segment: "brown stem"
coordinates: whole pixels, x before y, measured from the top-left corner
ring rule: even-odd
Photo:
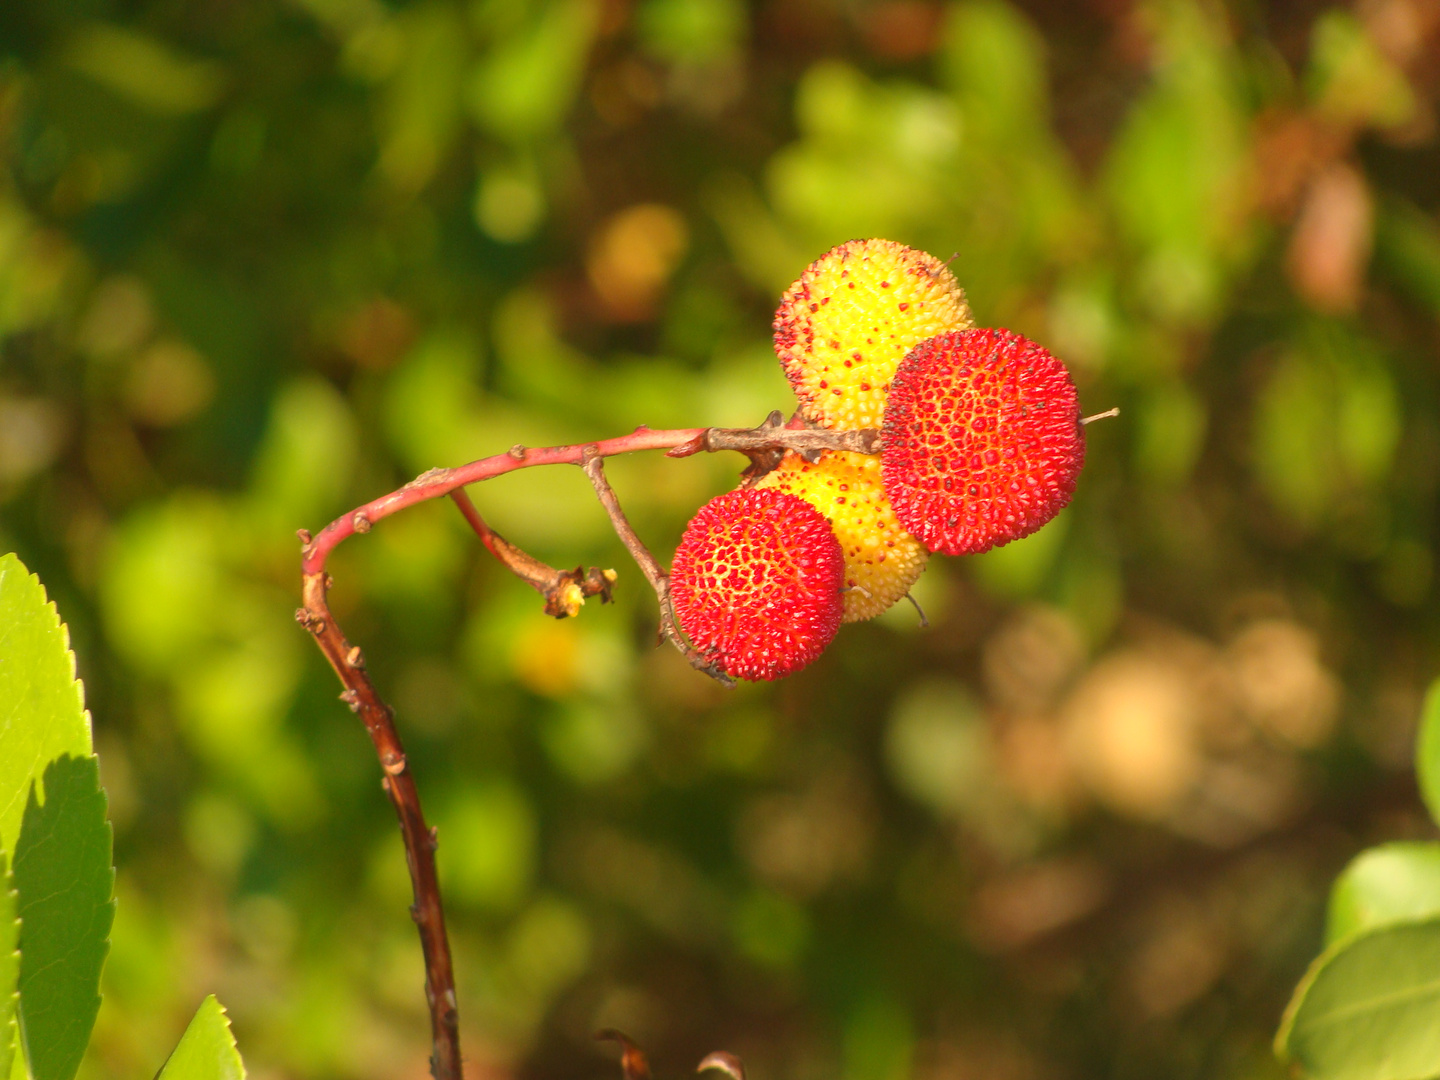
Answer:
[[[545,613],[556,618],[574,617],[588,597],[599,595],[603,604],[611,602],[612,587],[616,579],[615,570],[577,567],[572,570],[561,571],[528,554],[489,527],[481,516],[466,492],[462,487],[451,492],[450,496],[489,551],[513,573],[532,586],[545,597]]]
[[[375,747],[383,772],[382,784],[399,817],[415,901],[410,910],[420,936],[426,971],[426,995],[432,1022],[431,1073],[435,1080],[462,1080],[454,974],[435,863],[436,831],[426,826],[418,794],[390,708],[380,698],[366,672],[360,649],[348,644],[329,611],[326,596],[330,583],[324,571],[303,575],[303,606],[297,613],[297,620],[309,631],[346,688],[340,697],[360,716]]]
[[[813,454],[826,448],[873,454],[878,451],[880,432],[869,430],[839,432],[822,429],[761,427],[752,429],[682,429],[657,431],[642,427],[629,435],[594,442],[541,448],[513,447],[507,452],[453,468],[433,468],[393,492],[369,502],[330,523],[303,548],[302,571],[307,574],[322,571],[330,552],[351,534],[368,532],[376,522],[412,505],[450,494],[455,489],[526,467],[551,464],[581,464],[582,454],[592,446],[600,458],[649,449],[675,450],[674,456],[686,456],[703,451],[734,450],[744,453],[791,449]]]
[[[754,456],[774,451],[793,450],[814,461],[823,450],[836,450],[868,454],[878,453],[881,433],[875,429],[838,431],[820,428],[781,426],[781,415],[777,410],[759,427],[747,429],[708,428],[700,430],[691,439],[667,452],[667,456],[682,457],[703,451],[708,452],[731,450]]]
[[[694,668],[727,686],[733,686],[733,680],[714,662],[694,648],[682,632],[674,615],[668,574],[664,571],[632,528],[604,474],[603,459],[588,446],[582,456],[584,470],[611,520],[612,526],[656,593],[660,611],[659,628],[661,636],[675,646]]]
[[[630,528],[598,466],[603,457],[648,449],[666,449],[676,456],[733,449],[752,457],[750,476],[774,467],[785,450],[793,449],[812,458],[827,448],[872,454],[879,449],[879,431],[839,432],[809,428],[797,418],[782,426],[780,414],[774,412],[765,425],[752,429],[688,429],[653,431],[642,426],[628,435],[591,443],[533,449],[518,445],[507,452],[454,468],[434,468],[393,492],[365,504],[328,524],[317,536],[301,529],[303,605],[296,619],[309,631],[346,688],[340,696],[362,719],[376,749],[384,775],[383,784],[399,817],[414,893],[412,915],[420,934],[426,969],[426,992],[432,1023],[431,1071],[436,1080],[462,1080],[454,976],[435,866],[436,834],[426,824],[391,711],[366,676],[359,648],[347,643],[325,601],[331,580],[325,570],[329,554],[350,535],[368,532],[377,521],[418,503],[450,494],[491,552],[542,592],[565,614],[574,595],[565,591],[567,580],[585,595],[606,595],[611,579],[596,569],[577,579],[538,562],[489,529],[462,490],[466,485],[537,464],[583,464],[619,533],[656,591],[661,606],[661,630],[698,669],[728,682],[684,638],[675,622],[669,596],[668,578]]]

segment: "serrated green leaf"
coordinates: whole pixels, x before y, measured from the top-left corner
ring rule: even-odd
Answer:
[[[0,849],[13,853],[33,780],[39,779],[50,762],[65,754],[83,758],[92,752],[89,717],[84,709],[82,688],[76,679],[73,654],[69,651],[68,632],[37,578],[12,554],[0,556]]]
[[[72,1080],[80,1063],[99,1007],[99,981],[114,913],[111,833],[96,758],[66,756],[51,762],[27,801],[15,853],[13,871],[20,919],[19,1016],[30,1073],[34,1080]]]
[[[1326,944],[1331,944],[1360,932],[1395,922],[1412,921],[1440,915],[1440,843],[1416,842],[1397,842],[1369,849],[1355,858],[1336,880],[1332,889],[1327,919]]]
[[[1423,798],[1434,820],[1440,824],[1440,678],[1431,683],[1423,703],[1416,749],[1416,768],[1419,787]]]
[[[225,1011],[212,994],[204,1000],[159,1074],[156,1080],[244,1080],[246,1072],[234,1040]]]
[[[0,1077],[9,1077],[11,1070],[12,1060],[17,1044],[16,1016],[18,1003],[18,975],[19,971],[17,898],[5,853],[0,850]]]
[[[1440,1074],[1440,918],[1393,924],[1353,936],[1330,947],[1313,963],[1292,997],[1276,1040],[1277,1054],[1298,1064],[1311,1080],[1427,1080]]]
[[[19,916],[16,1017],[31,1076],[38,1080],[71,1080],[90,1036],[99,1002],[98,985],[113,914],[111,840],[83,696],[68,643],[68,632],[40,583],[14,555],[0,556],[0,850],[13,851],[14,912]]]

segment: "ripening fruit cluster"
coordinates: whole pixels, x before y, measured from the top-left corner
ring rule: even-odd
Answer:
[[[789,451],[776,468],[740,489],[711,500],[689,524],[675,556],[670,585],[677,618],[693,645],[729,675],[749,679],[775,679],[800,670],[824,651],[842,623],[874,618],[906,595],[932,553],[979,553],[1036,531],[1070,501],[1085,453],[1077,394],[1065,367],[1041,346],[1007,330],[975,328],[964,294],[946,265],[933,256],[885,239],[843,243],[814,262],[784,294],[774,321],[775,348],[807,425],[838,430],[881,429],[880,456],[826,450],[814,461]]]

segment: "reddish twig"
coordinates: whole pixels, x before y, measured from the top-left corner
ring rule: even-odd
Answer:
[[[639,567],[656,594],[659,607],[659,632],[664,639],[670,641],[694,668],[727,686],[733,686],[733,680],[714,662],[694,648],[682,632],[675,617],[671,596],[669,575],[660,566],[632,528],[604,474],[603,459],[589,447],[582,456],[584,470],[611,520],[612,527]]]
[[[463,491],[464,486],[533,465],[583,464],[616,528],[657,592],[661,608],[661,630],[700,670],[720,676],[685,640],[674,623],[666,575],[629,527],[598,465],[604,457],[641,450],[666,449],[676,458],[704,451],[734,450],[752,457],[751,477],[772,468],[787,449],[813,458],[825,449],[877,453],[880,434],[874,430],[841,432],[810,428],[796,418],[783,425],[777,412],[761,427],[750,429],[688,429],[653,431],[642,426],[631,434],[597,442],[533,449],[518,445],[507,452],[454,468],[434,468],[393,492],[365,504],[328,524],[317,536],[302,530],[302,604],[296,619],[311,633],[345,688],[341,697],[365,723],[383,769],[385,789],[399,817],[415,899],[411,912],[420,934],[426,969],[426,994],[432,1021],[431,1071],[436,1080],[462,1080],[454,976],[435,866],[436,834],[425,823],[418,795],[391,712],[366,675],[359,648],[349,645],[335,622],[325,598],[331,583],[325,568],[330,553],[349,536],[370,531],[375,523],[401,510],[435,498],[451,496],[488,549],[507,566],[545,595],[550,614],[571,614],[585,595],[607,596],[612,577],[600,570],[560,572],[525,554],[487,526]]]
[[[432,468],[399,489],[359,507],[328,525],[304,547],[302,569],[307,574],[323,570],[330,551],[351,535],[368,532],[378,521],[410,506],[446,495],[459,488],[527,467],[554,464],[581,464],[582,455],[591,446],[599,458],[652,449],[672,450],[671,456],[681,457],[704,451],[733,450],[747,454],[789,449],[810,453],[831,449],[874,454],[878,451],[879,433],[872,429],[838,432],[824,429],[786,428],[653,430],[643,427],[630,434],[596,442],[541,448],[513,447],[507,452],[453,468]]]
[[[426,825],[415,785],[390,708],[379,698],[365,670],[361,650],[347,642],[328,609],[326,593],[330,584],[328,573],[307,573],[303,580],[303,605],[296,618],[311,634],[346,688],[341,697],[362,719],[374,745],[383,770],[382,783],[399,817],[414,895],[411,913],[420,935],[426,970],[426,995],[432,1022],[431,1073],[435,1080],[462,1080],[454,974],[435,863],[436,833]]]
[[[572,570],[560,571],[526,553],[489,527],[463,488],[451,491],[450,496],[489,551],[513,573],[539,591],[545,599],[545,613],[556,618],[574,617],[588,597],[599,595],[603,604],[611,602],[611,591],[617,575],[614,570],[577,567]]]

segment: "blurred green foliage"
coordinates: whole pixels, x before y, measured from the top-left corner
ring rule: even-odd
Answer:
[[[1324,1080],[1418,1076],[1433,1073],[1440,1064],[1440,1044],[1436,1040],[1437,998],[1429,973],[1440,941],[1440,844],[1402,840],[1363,850],[1335,881],[1329,901],[1325,947],[1298,984],[1276,1036],[1276,1052],[1302,1074]],[[1427,801],[1438,780],[1431,750],[1437,738],[1439,680],[1428,690],[1418,733],[1415,765],[1418,785]]]
[[[339,549],[333,605],[396,710],[441,845],[468,1061],[478,1075],[613,1076],[589,1034],[619,1026],[672,1075],[720,1046],[743,1055],[756,1078],[1278,1077],[1269,1038],[1290,989],[1321,942],[1327,882],[1365,844],[1433,836],[1407,770],[1421,689],[1436,666],[1435,509],[1440,466],[1440,145],[1435,136],[1440,24],[1422,0],[1293,5],[1161,0],[754,0],[270,0],[228,5],[21,0],[0,5],[0,540],[42,576],[74,633],[116,831],[118,909],[86,1077],[153,1072],[206,992],[218,993],[256,1075],[420,1076],[427,1029],[403,857],[370,751],[321,659],[295,625],[299,527],[313,528],[434,465],[649,426],[751,425],[792,400],[766,339],[777,292],[833,243],[878,234],[949,256],[982,324],[1012,326],[1068,360],[1088,411],[1123,410],[1090,430],[1090,458],[1073,508],[1036,536],[974,560],[935,559],[916,589],[929,629],[906,607],[845,631],[821,663],[785,683],[721,693],[653,643],[654,605],[576,469],[525,470],[474,490],[479,509],[509,538],[554,564],[615,566],[618,603],[560,623],[492,563],[448,505],[409,510]],[[643,538],[664,557],[701,501],[733,484],[741,461],[649,455],[613,460],[609,476]]]

